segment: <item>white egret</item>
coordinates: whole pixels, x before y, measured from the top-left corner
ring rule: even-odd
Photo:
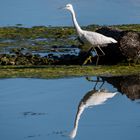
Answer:
[[[100,49],[100,45],[104,45],[112,43],[116,43],[118,42],[114,39],[110,37],[105,36],[99,33],[91,31],[82,30],[77,21],[76,17],[72,4],[68,4],[63,8],[70,11],[72,16],[73,23],[77,32],[79,39],[83,42],[90,45],[90,49],[88,50],[92,51],[94,49],[95,52],[98,58],[97,61],[98,63],[99,56],[95,48],[96,47],[98,47],[100,51],[101,51],[104,56],[105,54],[101,48]],[[85,60],[83,64],[86,64],[89,59],[91,62],[91,56]]]

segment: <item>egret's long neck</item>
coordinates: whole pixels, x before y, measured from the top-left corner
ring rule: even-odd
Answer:
[[[74,10],[72,9],[71,11],[73,23],[76,29],[77,33],[83,32],[82,31],[82,30],[79,25],[76,19],[76,16]]]
[[[75,120],[74,125],[74,129],[71,131],[70,136],[71,138],[75,138],[75,137],[77,133],[79,121],[82,114],[85,108],[85,104],[84,106],[83,103],[79,105],[78,109]]]

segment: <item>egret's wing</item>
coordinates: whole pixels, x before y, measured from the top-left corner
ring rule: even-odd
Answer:
[[[117,41],[114,39],[110,37],[108,37],[96,32],[86,31],[85,30],[83,35],[85,39],[86,37],[87,41],[88,41],[93,45],[100,45],[112,43],[116,43]]]

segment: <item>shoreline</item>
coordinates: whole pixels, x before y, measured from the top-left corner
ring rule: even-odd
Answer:
[[[64,65],[62,66],[0,66],[0,78],[40,78],[45,79],[64,78],[74,77],[91,76],[116,76],[133,75],[139,75],[140,73],[140,65],[128,66],[130,65],[123,65],[105,66],[69,66]]]

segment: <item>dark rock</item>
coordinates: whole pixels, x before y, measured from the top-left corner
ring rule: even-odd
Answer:
[[[122,33],[122,30],[117,29],[115,28],[116,29],[109,27],[101,27],[103,28],[99,28],[99,29],[95,31],[109,37],[111,37],[117,40],[119,40],[120,37]]]
[[[138,60],[140,57],[140,33],[136,32],[128,31],[124,32],[123,32],[120,38],[119,44],[120,43],[119,47],[123,55],[127,57],[127,58],[135,61],[139,61]]]
[[[107,47],[110,46],[109,50],[112,55],[112,56],[116,57],[117,60],[118,58],[118,62],[121,60],[126,58],[128,60],[132,60],[134,62],[139,62],[140,56],[140,34],[139,32],[129,31],[122,31],[118,29],[114,29],[106,27],[105,27],[98,29],[96,32],[100,33],[107,36],[111,37],[117,40],[118,42],[118,44],[108,44]],[[111,59],[110,60],[113,58],[114,57],[112,57],[107,54],[108,50],[106,52],[106,48],[104,46],[103,50],[106,54],[105,58],[106,57]],[[114,53],[119,52],[116,54]],[[119,58],[121,57],[122,59]],[[115,50],[114,48],[115,46]]]

